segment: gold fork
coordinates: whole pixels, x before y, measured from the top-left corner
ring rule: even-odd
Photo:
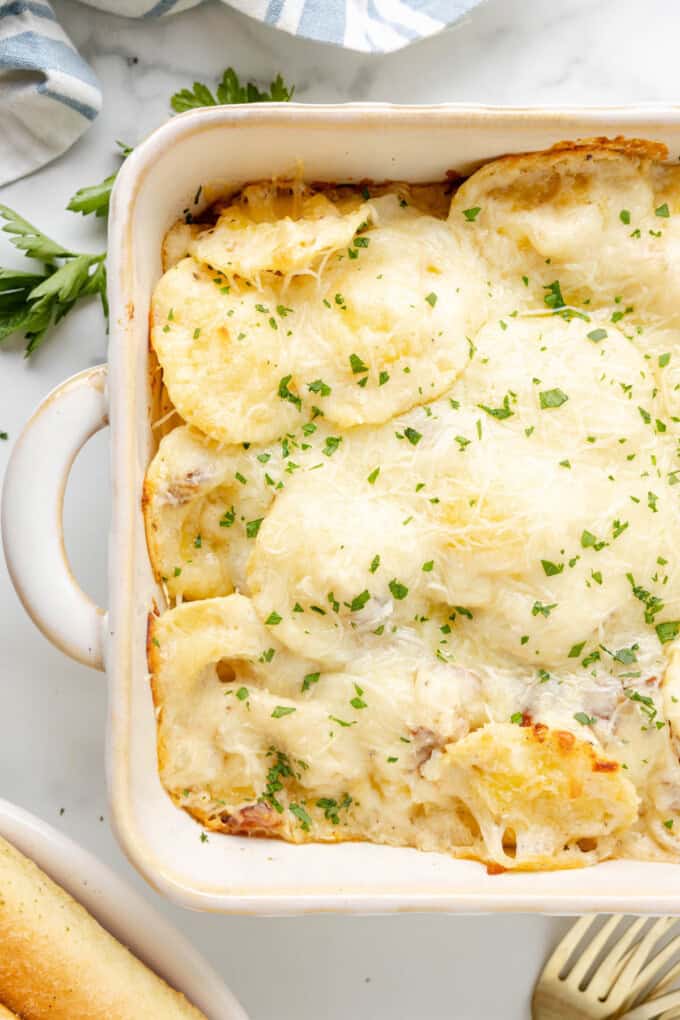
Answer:
[[[669,963],[680,947],[680,936],[676,936],[650,960],[653,950],[675,923],[675,918],[658,918],[642,936],[648,918],[636,918],[626,929],[620,928],[624,915],[612,915],[576,957],[575,952],[599,915],[586,915],[578,921],[559,944],[545,966],[535,987],[532,1002],[532,1019],[537,1020],[602,1020],[622,1016],[636,1003],[640,995]],[[680,974],[680,963],[669,971],[648,994],[656,996],[655,1003],[647,1002],[626,1015],[626,1020],[641,1020],[664,1015],[664,1010],[671,1011],[663,1020],[675,1020],[679,1017],[680,993],[668,993],[668,989]],[[616,936],[616,941],[608,948],[608,943]],[[567,967],[574,956],[573,965]]]

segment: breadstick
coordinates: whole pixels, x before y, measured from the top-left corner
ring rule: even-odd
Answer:
[[[144,965],[98,924],[86,910],[10,844],[0,837],[0,1000],[26,1020],[154,1020],[205,1020],[204,1015]]]

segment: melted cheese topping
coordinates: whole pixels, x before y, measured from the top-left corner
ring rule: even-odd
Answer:
[[[301,185],[255,184],[223,207],[214,226],[174,227],[165,246],[169,267],[154,295],[152,337],[170,396],[186,423],[165,436],[146,476],[145,513],[150,556],[174,606],[151,620],[149,655],[159,719],[159,758],[163,782],[174,799],[212,829],[302,840],[366,839],[478,858],[497,869],[579,866],[613,855],[677,860],[680,828],[680,660],[673,644],[680,631],[680,546],[678,536],[680,376],[677,311],[680,170],[662,163],[654,146],[568,148],[499,160],[474,173],[442,210],[442,190],[394,186],[367,196],[348,188],[320,193]]]

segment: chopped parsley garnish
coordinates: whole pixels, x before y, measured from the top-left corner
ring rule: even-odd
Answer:
[[[474,222],[478,215],[481,210],[481,207],[472,207],[462,211],[462,213],[465,218],[467,222]]]
[[[356,353],[352,353],[349,357],[349,361],[353,374],[357,374],[369,371],[368,367],[360,357]]]
[[[660,355],[658,359],[658,363],[660,368],[666,367],[669,363],[672,355],[668,352]]]
[[[511,723],[520,725],[523,720],[523,712],[514,712],[510,717],[510,721]]]
[[[493,408],[480,404],[476,405],[490,416],[499,420],[503,420],[513,416],[514,412],[510,408],[510,398],[509,394],[506,394],[503,399],[503,403],[501,407]]]
[[[322,453],[329,458],[338,448],[342,441],[342,437],[332,436],[327,436],[325,442],[325,444],[322,450]]]
[[[546,575],[547,576],[554,576],[562,573],[564,569],[564,563],[556,564],[550,561],[542,559],[541,564]]]
[[[539,392],[539,400],[541,409],[558,408],[568,401],[568,395],[558,388],[545,391]]]
[[[301,688],[302,692],[309,690],[313,684],[318,683],[320,676],[320,672],[314,672],[316,673],[311,673],[304,676]]]
[[[625,225],[629,225],[631,221],[630,211],[626,209],[622,209],[619,214],[619,218],[621,222]]]
[[[369,572],[373,574],[376,572],[380,565],[380,555],[376,554],[373,558],[369,567]]]
[[[249,539],[255,538],[259,532],[261,524],[262,524],[263,518],[258,518],[260,519],[255,519],[246,523],[246,534]]]
[[[613,653],[613,659],[624,665],[629,665],[637,662],[637,656],[636,654],[639,649],[638,643],[631,646],[619,649]]]
[[[199,533],[195,538],[193,543],[194,547],[195,548],[200,549],[202,546],[202,537]]]
[[[539,614],[547,618],[553,609],[557,607],[557,604],[551,604],[547,605],[537,601],[535,601],[532,607],[531,612],[532,616],[538,616]]]
[[[566,307],[561,290],[559,281],[555,280],[551,284],[542,286],[545,292],[544,297],[544,302],[546,306],[554,310]]]
[[[363,698],[364,690],[354,682],[354,687],[357,695],[350,700],[350,705],[357,710],[365,709],[367,705]]]
[[[352,798],[349,794],[345,794],[340,802],[332,798],[321,798],[316,801],[316,806],[323,811],[326,819],[336,825],[340,825],[339,811],[348,809],[352,802]]]
[[[282,621],[282,617],[275,611],[272,611],[269,615],[265,621],[265,624],[271,626],[278,625]]]
[[[664,644],[673,640],[677,637],[680,632],[680,621],[666,621],[660,623],[655,626],[656,633],[661,643]]]
[[[431,560],[426,562],[422,564],[422,572],[431,572],[434,566],[434,562],[435,561]]]
[[[373,485],[377,479],[380,473],[380,467],[378,466],[371,471],[371,473],[367,476],[367,480],[369,484]]]
[[[434,292],[430,292],[425,298],[425,300],[433,309],[437,302],[437,294]]]
[[[281,705],[275,707],[271,714],[271,717],[277,719],[284,717],[293,713],[296,711],[296,708],[291,706],[279,706]]]
[[[371,597],[369,590],[365,590],[358,595],[354,597],[350,603],[344,603],[349,608],[351,612],[357,612],[362,610]]]
[[[383,386],[389,381],[390,377],[389,373],[383,369],[379,374],[379,386]]]
[[[655,209],[655,216],[663,218],[670,218],[670,213],[669,208],[667,203],[663,203]]]
[[[288,778],[292,778],[294,774],[287,754],[271,748],[268,754],[276,756],[276,762],[268,769],[265,789],[260,799],[267,803],[279,813],[283,813],[283,806],[275,795],[284,788],[282,780]]]
[[[236,692],[236,698],[241,701],[247,700],[249,693],[247,687],[241,686]]]
[[[247,484],[247,480],[239,471],[235,472],[235,477],[237,481],[244,485]]]
[[[330,714],[328,718],[335,722],[341,726],[347,728],[356,724],[356,720],[351,721],[346,721]]]
[[[326,384],[323,380],[317,379],[308,385],[308,390],[324,397],[331,394],[331,387]]]
[[[312,820],[306,810],[301,806],[295,803],[291,803],[288,808],[294,816],[299,820],[301,827],[304,831],[309,831]]]
[[[605,547],[608,543],[597,538],[593,533],[586,529],[584,529],[581,536],[581,546],[584,548],[592,548],[596,551],[599,551]]]
[[[578,658],[581,654],[584,647],[585,647],[586,641],[581,642],[573,645],[568,653],[568,658]]]
[[[619,537],[629,526],[629,521],[622,522],[618,519],[615,519],[612,525],[613,538],[615,539]]]
[[[596,721],[595,717],[590,716],[583,712],[578,712],[574,714],[574,719],[582,725],[587,726],[593,725]]]
[[[406,427],[404,431],[404,435],[413,446],[417,445],[422,438],[422,434],[416,430],[410,427]]]
[[[290,402],[300,411],[302,407],[300,397],[289,389],[288,386],[292,378],[292,374],[288,374],[280,380],[278,388],[278,395],[280,398]]]
[[[638,704],[642,713],[646,716],[649,721],[650,726],[655,721],[658,711],[654,702],[650,696],[640,694],[639,692],[631,689],[624,689],[624,694],[632,701]],[[654,724],[660,729],[659,723]]]
[[[393,596],[397,600],[403,600],[408,595],[409,589],[395,578],[389,582],[389,589]]]
[[[582,659],[582,666],[585,668],[600,660],[601,656],[599,650],[595,650]]]
[[[454,608],[458,614],[469,619],[473,619],[473,615],[471,611],[465,607],[456,605]]]
[[[219,522],[220,527],[229,527],[233,526],[235,519],[235,510],[233,506],[227,512],[226,510]]]
[[[603,339],[607,338],[607,330],[603,328],[598,328],[593,330],[587,334],[587,338],[594,342],[598,342],[603,340]]]

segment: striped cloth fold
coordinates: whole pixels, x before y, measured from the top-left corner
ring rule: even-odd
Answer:
[[[99,112],[103,100],[97,79],[58,23],[48,0],[0,0],[0,186],[23,176],[63,153],[73,144]],[[257,20],[297,36],[367,53],[389,53],[452,25],[483,0],[224,0],[228,5]],[[202,0],[81,0],[90,6],[122,16],[145,18],[163,17],[196,6]]]

